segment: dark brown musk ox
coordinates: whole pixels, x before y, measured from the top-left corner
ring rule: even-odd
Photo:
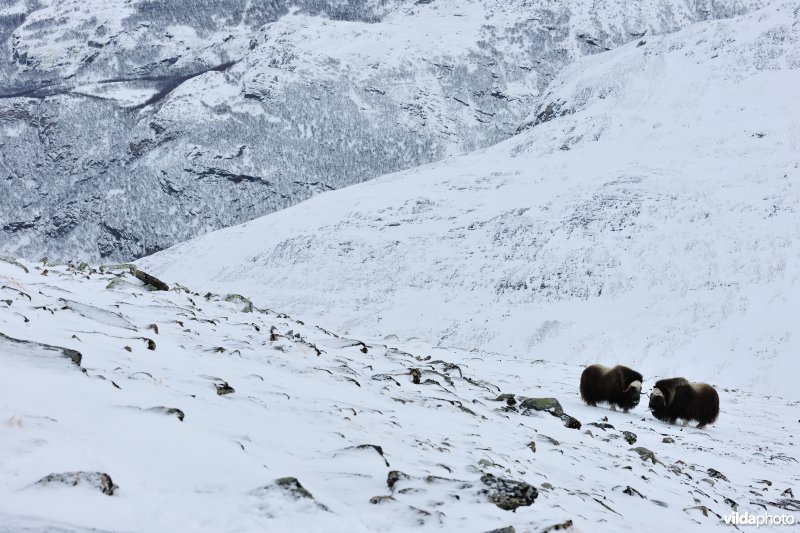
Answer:
[[[655,384],[653,389],[650,394],[650,400],[649,407],[651,410],[655,408],[659,409],[671,405],[674,399],[675,391],[678,386],[690,384],[687,379],[680,377],[658,380]]]
[[[599,403],[608,403],[613,411],[618,407],[626,412],[639,404],[643,378],[641,374],[627,367],[619,365],[612,368],[598,364],[594,364],[586,368],[581,375],[580,388],[581,397],[585,403],[591,406],[595,406]]]
[[[702,428],[711,423],[715,422],[719,414],[719,395],[713,387],[704,383],[691,383],[683,378],[670,378],[672,379],[659,380],[655,385],[650,395],[649,407],[655,418],[668,423],[675,423],[677,419],[682,419],[684,427],[693,420],[698,422],[697,428]]]

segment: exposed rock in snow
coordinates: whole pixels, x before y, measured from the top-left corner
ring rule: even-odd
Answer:
[[[311,512],[318,511],[329,511],[327,507],[316,501],[312,494],[302,486],[296,478],[290,477],[286,477],[277,480],[272,484],[255,490],[250,494],[266,501],[274,500],[277,493],[277,499],[287,499],[301,507],[306,509]],[[286,509],[281,504],[277,505],[271,504],[274,508],[274,513],[285,513]]]
[[[81,353],[76,350],[25,340],[17,339],[0,332],[0,345],[3,351],[7,354],[17,353],[25,357],[40,356],[48,359],[53,357],[53,352],[56,352],[57,356],[68,359],[77,366],[80,367],[82,359]],[[7,300],[7,302],[13,302],[13,300]],[[12,303],[6,303],[10,307]],[[27,317],[23,317],[27,323]]]
[[[110,476],[106,473],[94,472],[67,472],[47,475],[34,484],[39,486],[64,485],[70,486],[87,485],[100,491],[105,495],[112,496],[119,487],[114,484]]]
[[[481,482],[488,487],[488,495],[490,500],[501,509],[512,511],[519,507],[532,505],[539,494],[536,488],[526,483],[496,477],[491,474],[486,474],[481,477]]]

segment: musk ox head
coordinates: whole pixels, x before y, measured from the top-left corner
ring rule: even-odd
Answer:
[[[641,381],[636,380],[630,383],[627,388],[623,392],[626,404],[632,407],[631,408],[636,407],[640,401],[641,389],[642,385]]]
[[[649,407],[650,410],[660,410],[666,408],[666,398],[663,392],[658,388],[654,388],[650,394]]]

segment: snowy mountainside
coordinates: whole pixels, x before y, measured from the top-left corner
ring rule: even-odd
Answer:
[[[730,17],[764,5],[762,0],[719,2],[675,0],[552,3],[547,1],[445,0],[426,2],[391,0],[193,1],[191,5],[173,0],[89,0],[51,1],[3,0],[0,4],[0,49],[6,58],[0,65],[0,249],[12,255],[69,259],[133,259],[214,229],[239,223],[302,201],[314,194],[487,146],[511,136],[538,102],[543,88],[571,61],[647,35],[674,31],[698,20]]]
[[[257,308],[240,295],[197,293],[177,285],[166,291],[151,291],[123,265],[96,269],[81,265],[32,264],[3,258],[0,262],[0,361],[4,374],[0,424],[0,532],[381,531],[429,530],[434,531],[554,531],[557,524],[569,531],[705,531],[730,528],[723,521],[732,511],[797,515],[800,504],[791,494],[800,480],[796,454],[796,402],[745,390],[719,388],[724,412],[717,424],[705,430],[664,425],[649,416],[642,406],[629,414],[584,406],[576,393],[580,366],[409,342],[343,337],[275,311]],[[527,398],[556,398],[556,404]]]
[[[780,3],[731,20],[703,22],[668,36],[643,38],[612,51],[580,60],[555,79],[520,135],[485,150],[321,195],[284,211],[191,241],[139,261],[160,276],[213,290],[223,286],[312,319],[326,327],[353,334],[415,336],[433,343],[584,364],[604,358],[638,365],[646,374],[676,375],[797,396],[794,379],[800,345],[792,317],[800,302],[800,192],[800,113],[796,89],[800,84],[800,13],[792,3]]]

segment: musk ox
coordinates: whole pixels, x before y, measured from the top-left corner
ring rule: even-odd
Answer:
[[[678,386],[689,384],[689,381],[681,377],[674,377],[676,378],[663,379],[656,382],[652,391],[651,390],[649,407],[652,411],[653,408],[660,408],[671,405],[675,395],[675,391]]]
[[[689,383],[685,378],[672,378],[656,382],[650,397],[649,408],[657,419],[670,423],[675,423],[677,419],[682,419],[685,427],[692,419],[698,422],[697,428],[702,428],[707,424],[715,422],[719,414],[719,395],[712,386],[702,383]]]
[[[637,406],[639,402],[643,378],[641,374],[629,368],[619,365],[611,368],[596,364],[586,368],[581,375],[580,388],[581,397],[585,403],[595,407],[598,403],[607,402],[614,411],[618,406],[625,412]]]

